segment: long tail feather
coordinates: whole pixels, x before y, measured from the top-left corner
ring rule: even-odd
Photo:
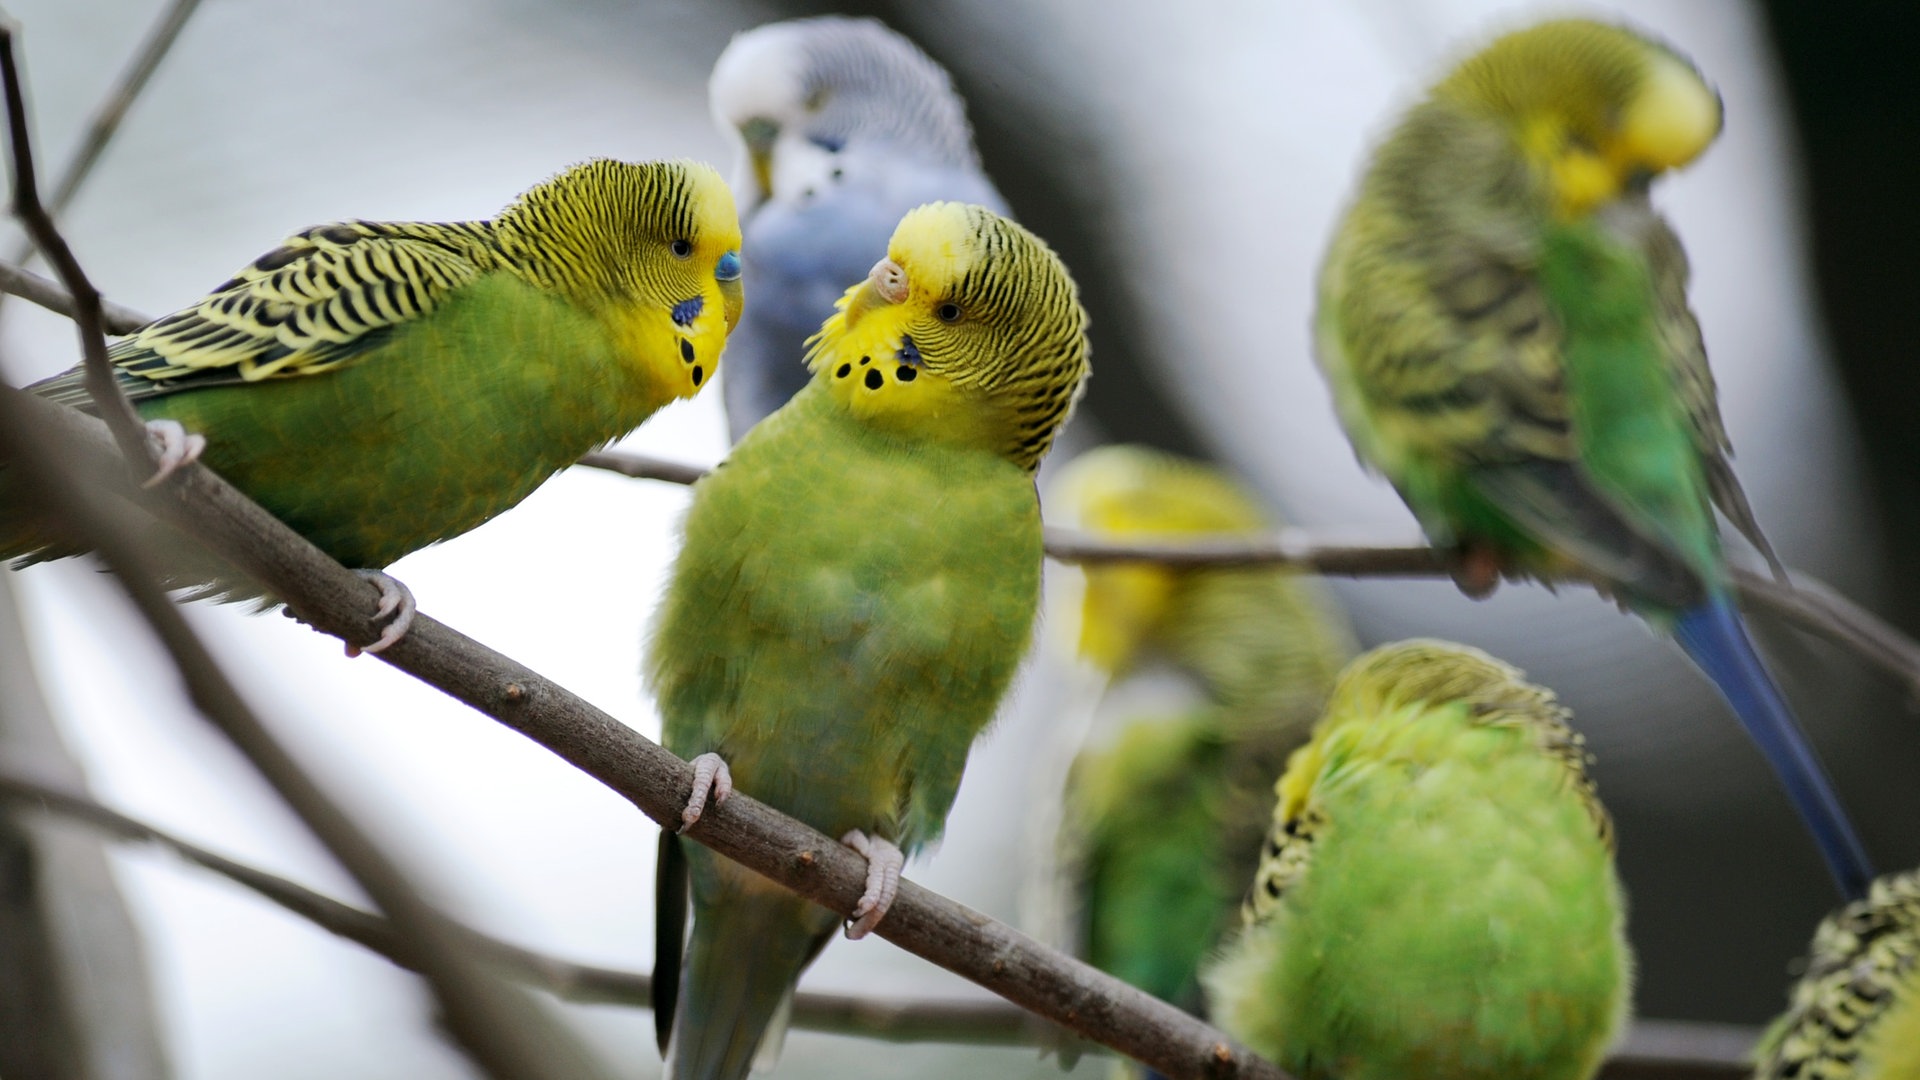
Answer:
[[[660,836],[656,867],[656,918],[655,961],[651,991],[657,1046],[664,1057],[667,1051],[677,1006],[685,947],[688,906],[689,868],[686,854],[677,835],[663,828]]]
[[[668,1076],[675,1080],[744,1080],[754,1062],[757,1051],[801,972],[814,957],[837,922],[831,913],[767,883],[730,891],[725,904],[697,903],[672,1035]]]
[[[1674,626],[1675,638],[1694,663],[1713,681],[1769,763],[1816,842],[1843,896],[1850,901],[1863,898],[1874,876],[1866,852],[1814,752],[1783,697],[1755,651],[1739,615],[1725,599],[1714,598],[1681,614]]]

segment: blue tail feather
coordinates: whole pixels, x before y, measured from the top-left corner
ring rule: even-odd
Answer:
[[[1718,688],[1775,773],[1816,842],[1843,896],[1850,901],[1863,898],[1874,875],[1866,852],[1812,748],[1781,693],[1757,655],[1738,613],[1724,598],[1713,598],[1682,613],[1675,622],[1673,634],[1685,652]]]

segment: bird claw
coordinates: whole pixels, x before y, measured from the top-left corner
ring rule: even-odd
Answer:
[[[1501,583],[1504,566],[1499,554],[1491,548],[1475,544],[1468,544],[1461,549],[1458,562],[1452,572],[1453,579],[1462,593],[1474,600],[1483,600],[1493,596]]]
[[[154,488],[181,468],[196,461],[206,449],[207,441],[203,435],[187,432],[179,422],[168,419],[147,421],[146,430],[154,461],[155,473],[140,485],[146,489]]]
[[[694,771],[692,790],[681,816],[681,825],[676,833],[684,833],[701,818],[710,794],[715,805],[723,804],[732,793],[733,783],[728,765],[718,754],[709,752],[698,755],[691,761]]]
[[[381,571],[362,569],[353,572],[379,589],[379,600],[371,619],[374,624],[387,623],[378,639],[363,648],[348,641],[345,647],[346,655],[350,658],[358,657],[363,652],[377,654],[402,639],[410,628],[417,611],[416,601],[407,586]]]
[[[884,838],[868,836],[860,830],[852,830],[841,837],[841,842],[867,858],[869,863],[865,891],[853,910],[851,919],[845,927],[845,936],[850,940],[857,940],[870,934],[888,912],[898,893],[905,856],[898,847]]]

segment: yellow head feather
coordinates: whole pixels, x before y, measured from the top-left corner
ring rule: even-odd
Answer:
[[[712,167],[691,161],[630,163],[600,159],[577,165],[531,189],[494,219],[496,242],[505,265],[538,286],[558,293],[609,324],[624,356],[643,367],[666,399],[693,396],[712,378],[726,338],[740,318],[743,300],[739,277],[740,228],[731,191]]]
[[[1086,452],[1058,471],[1049,485],[1044,501],[1054,521],[1107,537],[1190,537],[1196,535],[1258,535],[1274,527],[1256,500],[1241,487],[1211,468],[1143,447],[1105,446]],[[1191,573],[1151,564],[1116,564],[1084,567],[1084,588],[1077,604],[1079,653],[1108,672],[1124,671],[1167,616],[1180,585]]]
[[[1437,97],[1489,112],[1512,129],[1524,152],[1549,184],[1557,212],[1566,217],[1580,216],[1660,173],[1689,164],[1718,136],[1723,120],[1719,96],[1686,58],[1666,46],[1628,29],[1585,20],[1557,20],[1510,33],[1461,64],[1434,89]]]
[[[1037,468],[1080,393],[1088,372],[1086,318],[1069,272],[1045,243],[1021,226],[982,207],[941,202],[914,209],[897,226],[884,258],[867,281],[850,288],[809,346],[808,364],[840,403],[868,423],[897,433],[974,445],[995,451],[1030,471]]]

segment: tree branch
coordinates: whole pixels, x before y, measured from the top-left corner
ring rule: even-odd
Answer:
[[[907,881],[877,934],[1020,1005],[1177,1078],[1280,1078],[1286,1075],[1196,1019],[1138,990],[1044,946],[1003,924]],[[363,645],[373,641],[371,587],[197,462],[182,468],[161,488],[145,493],[130,483],[122,460],[98,420],[31,396],[4,393],[8,414],[0,433],[33,431],[59,463],[86,469],[89,491],[107,491],[134,501],[208,544],[215,552],[286,602],[301,619],[332,635]],[[529,737],[632,802],[656,822],[675,824],[692,786],[688,763],[544,677],[421,613],[406,636],[378,656]],[[865,889],[865,860],[836,841],[737,792],[725,805],[709,809],[688,836],[844,916]]]
[[[1125,562],[1147,562],[1180,567],[1281,567],[1328,576],[1408,578],[1447,577],[1457,561],[1451,552],[1423,546],[1332,544],[1319,541],[1300,529],[1285,529],[1273,537],[1114,541],[1071,530],[1049,527],[1046,531],[1046,553],[1056,561],[1082,565]],[[1785,585],[1763,574],[1736,567],[1730,572],[1742,607],[1766,613],[1848,650],[1895,678],[1909,693],[1920,695],[1920,644],[1810,575],[1792,570],[1793,585]],[[706,469],[625,452],[601,451],[583,456],[577,464],[638,478],[690,484],[705,474]]]
[[[216,853],[105,806],[66,785],[38,781],[0,761],[0,798],[80,821],[125,841],[156,844],[203,868],[223,876],[326,931],[360,945],[405,968],[409,960],[389,922],[378,915]],[[1013,1005],[998,1001],[889,1000],[803,991],[795,995],[792,1020],[796,1028],[899,1042],[936,1042],[983,1045],[1048,1046],[1058,1037],[1054,1026]],[[1681,1071],[1730,1080],[1746,1075],[1749,1051],[1759,1034],[1752,1028],[1643,1020],[1635,1024],[1602,1078],[1613,1077],[1617,1068],[1635,1073]],[[649,1007],[651,980],[647,974],[567,961],[455,924],[472,948],[506,974],[567,1001]]]

